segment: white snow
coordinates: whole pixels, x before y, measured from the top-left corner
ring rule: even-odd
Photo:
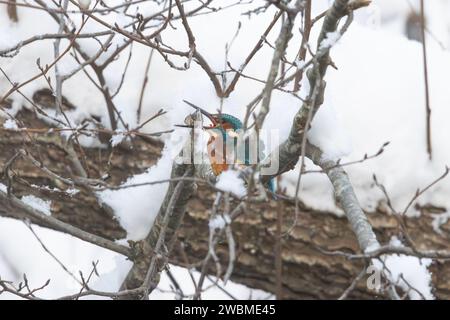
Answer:
[[[39,297],[52,298],[64,295],[75,294],[80,291],[80,285],[65,272],[43,249],[22,221],[4,218],[0,218],[0,272],[3,280],[13,280],[16,284],[23,280],[22,276],[24,272],[29,280],[30,287],[34,288],[42,285],[50,278],[50,283],[47,288],[39,292]],[[34,230],[43,241],[47,248],[79,279],[79,271],[82,271],[85,278],[89,275],[92,269],[92,262],[98,262],[97,268],[100,277],[94,275],[89,284],[94,289],[113,292],[118,290],[122,281],[131,267],[132,263],[124,257],[112,252],[92,245],[67,235],[47,229],[33,226]],[[219,284],[239,299],[267,299],[273,296],[268,293],[228,281],[225,286],[219,279]],[[187,269],[175,266],[169,264],[170,270],[182,287],[184,294],[193,296],[195,289],[189,277]],[[151,295],[151,299],[174,299],[176,295],[172,292],[168,292],[171,288],[171,282],[164,271],[161,276],[161,281],[157,289]],[[216,287],[210,287],[212,282],[206,278],[204,288],[208,288],[202,296],[203,299],[231,299]],[[0,299],[15,298],[7,294],[1,294]],[[192,270],[194,278],[198,281],[200,273]],[[17,239],[21,239],[18,247]],[[214,282],[216,277],[211,277]]]
[[[324,38],[320,44],[319,49],[320,50],[324,50],[333,47],[338,41],[341,37],[341,35],[339,31],[334,31],[336,32],[331,32],[327,33],[325,38]]]
[[[117,190],[108,190],[100,192],[100,199],[112,207],[121,225],[127,232],[127,239],[136,240],[140,240],[146,236],[149,231],[158,212],[168,186],[167,182],[153,185],[125,188]],[[131,177],[121,186],[129,186],[135,184],[151,182],[168,179],[170,178],[172,162],[172,158],[171,150],[167,148],[163,151],[163,155],[157,164],[147,170],[146,172]]]
[[[419,259],[415,257],[400,255],[391,255],[385,259],[386,266],[391,272],[392,281],[400,286],[403,290],[407,291],[410,298],[415,300],[422,299],[422,295],[427,300],[435,299],[434,298],[430,284],[431,282],[431,276],[427,268],[430,266],[432,261],[429,259]]]
[[[442,174],[445,165],[450,163],[449,137],[450,97],[448,86],[450,74],[450,55],[433,40],[428,41],[432,116],[433,161],[426,155],[423,75],[420,44],[406,39],[402,34],[404,26],[401,17],[410,9],[405,1],[376,0],[369,8],[358,11],[349,30],[330,51],[338,70],[330,68],[326,77],[327,85],[325,103],[318,111],[308,135],[309,140],[323,149],[326,156],[334,159],[342,158],[342,162],[361,159],[366,154],[375,153],[385,141],[392,141],[385,152],[375,159],[346,167],[363,208],[371,212],[385,198],[372,182],[373,173],[386,188],[395,207],[402,210],[418,188],[423,187]],[[193,111],[181,101],[185,98],[213,112],[221,105],[208,78],[195,63],[189,72],[179,72],[169,68],[155,51],[149,74],[149,82],[144,96],[142,122],[162,107],[170,113],[143,127],[146,132],[166,130],[176,123],[182,123],[186,114]],[[190,22],[196,36],[198,49],[215,70],[222,70],[224,63],[224,44],[234,37],[235,28],[222,28],[231,21],[242,20],[242,29],[229,54],[229,62],[235,67],[240,66],[273,16],[273,11],[247,19],[239,14],[250,7],[238,6],[217,15],[196,16]],[[44,293],[49,296],[73,292],[76,285],[41,249],[34,238],[21,222],[0,218],[0,252],[34,283],[39,285],[51,274],[51,288]],[[129,239],[140,240],[147,234],[159,209],[168,183],[101,192],[101,198],[113,208]],[[102,278],[111,279],[108,289],[115,290],[131,265],[125,258],[70,237],[49,230],[36,228],[41,236],[75,273],[81,268],[86,275],[90,269],[90,261],[99,259]],[[102,95],[81,71],[80,72],[64,84],[64,94],[78,109],[67,113],[75,126],[91,114],[101,116],[103,125],[109,127],[106,106]],[[59,27],[45,12],[19,7],[19,23],[0,23],[0,51],[36,34],[55,33]],[[144,77],[142,63],[148,58],[149,48],[136,44],[122,91],[113,99],[122,117],[132,127],[136,126],[136,114],[142,81]],[[39,72],[35,62],[40,57],[42,66],[54,60],[52,41],[43,41],[24,47],[14,59],[0,58],[0,66],[16,82],[25,81]],[[310,207],[338,214],[342,213],[334,202],[333,192],[326,175],[314,173],[303,175],[300,199]],[[302,102],[288,94],[276,91],[273,95],[271,109],[263,129],[276,130],[282,140],[288,136],[293,116]],[[397,278],[401,273],[428,298],[432,298],[429,286],[428,261],[406,256],[389,256],[387,262]],[[124,185],[170,178],[171,161],[177,152],[173,146],[187,133],[178,129],[172,136],[162,136],[169,143],[158,163],[144,173],[129,178]],[[233,94],[223,101],[223,111],[242,118],[247,104],[262,88],[261,84],[241,78]],[[448,1],[435,1],[428,5],[432,32],[446,44],[450,44]],[[446,178],[418,199],[419,204],[431,204],[450,210],[450,179]],[[272,49],[264,45],[244,73],[263,79],[267,76]],[[221,174],[217,186],[240,196],[246,195],[245,187],[234,170]],[[114,92],[118,85],[128,54],[124,52],[105,72],[108,87]],[[186,51],[186,37],[179,22],[174,22],[176,29],[169,28],[161,35],[165,42]],[[292,196],[297,180],[298,168],[283,175],[281,183]],[[14,93],[8,114],[14,116],[22,106],[32,107],[19,93]],[[37,90],[48,86],[42,78],[20,89],[29,98]],[[63,73],[76,67],[73,57],[67,55],[57,64]],[[146,14],[155,12],[156,5],[147,1],[129,10]],[[88,54],[93,55],[99,50],[99,44],[92,40],[81,40],[81,45]],[[126,24],[127,18],[121,12],[101,18],[111,23]],[[100,61],[105,61],[114,47],[123,43],[123,37],[115,36],[110,50],[101,54]],[[314,2],[314,15],[326,10],[329,0]],[[105,29],[91,19],[83,32],[93,32]],[[297,51],[299,37],[294,37],[288,49],[291,59]],[[0,96],[12,87],[4,77],[0,77]],[[337,34],[329,34],[323,46],[336,44]],[[273,44],[279,30],[277,26],[266,39]],[[433,224],[437,230],[447,216],[443,213]],[[0,274],[12,269],[0,261]],[[8,21],[5,10],[0,10],[0,21]],[[81,14],[70,14],[71,19],[79,23]],[[168,288],[168,279],[163,275],[161,287]],[[92,138],[82,145],[100,145]],[[15,242],[18,237],[23,242],[19,250]],[[302,93],[307,92],[308,84],[303,82]],[[61,49],[68,45],[68,41],[61,40]],[[409,214],[418,214],[412,205]],[[318,31],[314,31],[310,39],[316,39]],[[318,169],[308,162],[307,169]],[[0,183],[0,190],[7,192],[6,187]],[[276,146],[265,143],[269,148],[266,153]],[[50,71],[49,75],[54,84],[54,74]],[[30,202],[37,206],[39,202],[35,199]],[[219,220],[212,225],[224,225]],[[410,292],[411,298],[417,298],[414,292]],[[36,272],[44,268],[48,273]],[[78,3],[89,6],[85,0]],[[95,77],[90,69],[86,68],[90,75]],[[180,65],[185,61],[174,60]],[[46,209],[48,204],[39,203]]]
[[[66,189],[65,192],[66,193],[71,196],[73,196],[77,194],[78,192],[79,194],[79,190],[74,188],[69,188],[71,189]]]
[[[243,285],[228,281],[224,284],[222,280],[219,279],[218,284],[237,299],[252,300],[265,300],[274,298],[273,294],[259,290],[249,288]],[[169,265],[169,269],[176,279],[184,279],[184,281],[179,281],[184,294],[191,297],[195,292],[194,286],[191,280],[187,269],[179,267],[173,265]],[[165,272],[163,271],[158,289],[150,294],[150,299],[176,299],[177,295],[172,292],[173,286]],[[211,275],[210,279],[206,278],[203,286],[206,290],[202,296],[203,301],[204,300],[231,299],[231,297],[212,284],[218,279]],[[192,272],[194,279],[198,282],[201,274],[197,271],[193,270]]]
[[[0,263],[0,273],[3,279],[13,280],[16,284],[23,280],[22,275],[25,273],[29,281],[29,285],[34,288],[42,286],[50,277],[50,284],[46,289],[39,292],[39,297],[54,298],[62,295],[79,293],[80,285],[68,275],[50,255],[46,253],[34,236],[22,221],[6,218],[0,218],[0,251],[5,261],[9,261],[9,265]],[[101,276],[115,267],[115,259],[126,261],[124,257],[64,234],[33,225],[34,230],[45,245],[71,272],[79,278],[80,269],[85,277],[92,271],[92,261],[99,261],[98,270]],[[1,294],[0,299],[14,298],[13,296]]]
[[[335,160],[339,159],[348,155],[352,152],[352,141],[348,133],[345,129],[341,129],[343,125],[343,121],[331,102],[325,104],[319,109],[307,135],[308,141],[317,146],[324,151],[324,157]]]
[[[110,140],[112,148],[118,145],[125,139],[126,135],[125,136],[124,132],[116,132],[111,138]]]
[[[131,263],[123,259],[115,259],[109,266],[109,270],[102,273],[100,278],[93,282],[92,287],[98,290],[111,291],[117,290],[131,267]],[[186,297],[184,299],[191,299],[195,292],[195,288],[189,274],[190,271],[197,284],[200,277],[200,273],[194,269],[190,270],[170,264],[168,266],[171,273],[177,281]],[[259,299],[257,300],[273,299],[273,295],[261,290],[252,289],[240,284],[229,281],[225,284],[219,278],[218,283],[219,285],[238,299]],[[174,292],[174,288],[173,284],[168,276],[166,271],[161,272],[161,278],[157,289],[150,294],[150,299],[155,300],[171,300],[181,298],[178,294]],[[204,283],[202,297],[203,300],[221,299],[230,299],[232,298],[215,286],[211,285],[218,279],[212,275],[210,279],[206,278]]]
[[[443,232],[440,227],[447,222],[450,218],[450,211],[446,211],[448,212],[445,212],[437,214],[432,214],[433,218],[432,224],[433,230],[437,233],[441,235],[443,235]]]
[[[26,195],[21,198],[22,201],[35,209],[40,211],[48,215],[51,215],[51,211],[50,209],[51,205],[51,201],[44,200],[32,195]]]
[[[86,9],[88,9],[91,3],[91,0],[78,0],[78,2],[81,8]]]
[[[374,251],[378,249],[379,249],[380,245],[377,243],[372,243],[372,244],[368,246],[365,250],[365,253],[373,252]]]
[[[239,172],[234,170],[227,170],[222,172],[218,178],[216,185],[217,188],[225,192],[229,192],[239,197],[244,197],[247,193],[247,191],[243,179],[239,178]]]
[[[420,259],[416,257],[403,255],[392,254],[388,255],[384,255],[382,258],[386,267],[390,271],[384,273],[389,277],[392,282],[397,284],[406,292],[407,292],[410,298],[415,300],[424,298],[428,300],[434,299],[431,286],[431,275],[427,268],[432,264],[432,259]],[[402,246],[401,242],[396,237],[392,237],[390,244],[393,246]],[[373,260],[378,269],[383,267],[380,261]]]
[[[363,159],[365,154],[375,154],[386,141],[391,142],[383,154],[374,159],[346,167],[358,197],[364,209],[374,211],[378,204],[384,201],[384,196],[373,183],[372,177],[374,173],[386,188],[395,208],[401,212],[414,195],[417,189],[425,187],[444,172],[445,167],[450,161],[450,149],[446,147],[450,136],[450,128],[446,122],[450,115],[450,95],[445,84],[449,81],[450,69],[450,54],[430,44],[429,53],[429,69],[432,113],[432,128],[433,160],[429,160],[426,150],[425,121],[425,105],[421,48],[420,44],[382,30],[371,30],[354,23],[336,47],[332,48],[332,58],[340,70],[329,69],[327,76],[327,88],[324,103],[315,117],[308,137],[324,149],[326,155],[342,158],[341,163]],[[306,204],[316,209],[340,213],[340,209],[335,205],[331,186],[324,174],[306,174],[302,179],[302,188],[299,196]],[[450,208],[450,180],[448,177],[418,199],[419,204],[431,204],[445,208]],[[293,195],[298,173],[297,169],[284,175],[281,182]],[[412,205],[408,215],[419,215]],[[317,169],[308,160],[307,169]]]
[[[18,130],[19,127],[14,119],[6,119],[4,123],[3,124],[3,128],[10,130]]]
[[[210,220],[208,225],[211,230],[220,230],[224,228],[227,225],[231,223],[231,219],[229,215],[228,214],[222,215],[219,214],[212,218]]]

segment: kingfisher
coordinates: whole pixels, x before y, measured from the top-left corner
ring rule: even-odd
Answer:
[[[229,169],[230,164],[234,164],[242,166],[248,166],[252,164],[252,160],[251,155],[249,139],[245,139],[243,133],[243,124],[238,118],[229,114],[223,113],[212,114],[188,101],[183,100],[186,104],[199,111],[210,120],[211,124],[203,127],[209,134],[209,139],[207,143],[207,151],[213,173],[217,176]],[[258,162],[263,156],[263,142],[258,140],[256,161]],[[274,194],[275,188],[273,178],[268,183],[269,190]],[[188,127],[192,128],[192,125],[176,125],[180,127]]]

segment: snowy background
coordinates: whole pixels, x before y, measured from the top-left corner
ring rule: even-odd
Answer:
[[[325,101],[313,122],[309,137],[312,142],[322,147],[328,157],[341,158],[343,162],[361,159],[365,155],[375,154],[386,141],[390,142],[382,156],[347,168],[362,207],[372,212],[385,198],[373,182],[373,173],[386,188],[396,209],[402,211],[417,189],[425,186],[442,174],[446,165],[450,165],[450,125],[450,89],[450,0],[426,1],[428,28],[427,38],[432,117],[433,160],[427,158],[425,136],[425,102],[421,43],[405,36],[406,22],[412,8],[418,8],[418,1],[396,0],[375,0],[370,7],[358,11],[349,30],[332,49],[332,57],[339,70],[330,69],[326,77],[327,85]],[[181,100],[186,99],[212,112],[221,104],[206,74],[194,63],[189,72],[181,72],[168,68],[162,58],[155,52],[150,69],[148,86],[144,98],[142,120],[164,108],[169,113],[145,127],[146,132],[165,130],[181,122],[191,110]],[[41,285],[51,276],[51,283],[41,295],[48,297],[74,293],[79,286],[41,247],[24,223],[0,217],[0,277],[20,282],[23,272],[32,284]],[[238,22],[243,23],[227,57],[234,67],[238,68],[273,17],[274,10],[249,18],[241,14],[257,4],[229,8],[216,14],[192,17],[190,23],[196,37],[198,49],[215,70],[224,70],[225,44],[230,42],[236,32]],[[33,226],[39,236],[57,257],[77,275],[79,270],[88,275],[92,262],[98,260],[101,276],[92,287],[112,291],[117,290],[131,264],[119,255],[63,234]],[[158,185],[136,188],[130,196],[127,189],[102,192],[101,198],[112,207],[128,234],[128,239],[139,240],[147,234],[168,186]],[[5,8],[0,9],[0,39],[0,50],[8,48],[33,35],[57,32],[58,27],[47,13],[19,7],[19,23],[9,22]],[[109,125],[104,98],[83,73],[79,73],[64,84],[63,95],[78,108],[69,115],[75,124],[92,115],[100,116],[105,127]],[[150,52],[148,47],[134,44],[130,66],[122,89],[114,100],[124,119],[132,127],[138,126],[136,114],[143,75],[143,66]],[[41,65],[53,61],[53,45],[51,39],[25,46],[15,58],[0,58],[0,66],[16,83],[25,80],[37,73],[36,59],[40,57]],[[343,214],[334,202],[330,184],[325,175],[312,173],[303,177],[299,199],[314,209]],[[280,141],[287,137],[293,116],[301,105],[299,100],[286,93],[274,92],[271,107],[264,129],[279,131]],[[427,267],[429,262],[410,257],[394,256],[386,263],[394,270],[398,270],[428,298],[432,298]],[[129,178],[126,184],[169,178],[171,160],[175,154],[183,132],[177,131],[162,137],[166,144],[162,157],[156,165],[143,174]],[[260,83],[242,77],[233,94],[223,101],[223,111],[242,118],[247,104],[263,88]],[[421,204],[431,204],[448,210],[450,206],[450,179],[446,178],[417,200]],[[262,80],[267,76],[272,49],[265,45],[244,72]],[[126,52],[106,70],[107,86],[113,91],[118,85],[128,56]],[[270,298],[270,294],[229,282],[226,287],[237,299]],[[187,48],[187,41],[182,27],[175,30],[169,29],[162,34],[163,40],[177,48]],[[172,271],[184,288],[185,293],[193,292],[193,287],[187,270],[172,266]],[[294,194],[298,171],[294,170],[283,175],[279,188],[286,188],[288,194]],[[159,290],[153,292],[151,298],[174,298],[174,293],[168,293],[170,281],[163,275]],[[72,56],[65,56],[60,63],[60,72],[67,73],[77,66]],[[28,96],[47,85],[42,79],[24,87],[21,91]],[[13,97],[13,114],[23,107],[32,107],[16,92]],[[98,42],[84,39],[81,46],[91,55],[98,51]],[[118,14],[111,14],[103,19],[126,26],[128,17]],[[230,298],[216,287],[205,292],[204,298]],[[327,8],[330,1],[313,1],[313,17]],[[88,21],[84,31],[91,32],[105,29],[94,21]],[[147,4],[134,8],[145,16],[157,9]],[[49,204],[35,199],[28,199],[28,203],[47,211]],[[0,95],[10,89],[10,83],[0,75]],[[446,212],[436,216],[436,230],[450,215]],[[287,51],[292,57],[296,52],[298,39],[293,39]],[[268,41],[273,43],[278,32],[279,25],[269,34]],[[311,37],[313,44],[320,29],[316,26]],[[113,46],[122,43],[125,39],[116,35]],[[418,211],[412,207],[407,214],[418,215]],[[79,21],[79,14],[71,14],[73,21]],[[68,41],[62,40],[61,48],[67,47]],[[109,52],[105,52],[100,59],[106,59]],[[315,169],[309,162],[306,169]],[[419,298],[413,291],[410,297]]]

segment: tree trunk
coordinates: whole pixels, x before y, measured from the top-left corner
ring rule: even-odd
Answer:
[[[339,217],[333,214],[311,210],[302,205],[297,224],[290,233],[282,238],[283,284],[283,298],[294,299],[337,299],[361,271],[364,266],[364,261],[349,260],[343,257],[331,256],[322,252],[336,250],[352,253],[359,252],[357,241],[345,217]],[[271,292],[276,292],[276,276],[275,271],[277,210],[282,210],[283,234],[291,227],[295,214],[294,204],[286,201],[272,201],[268,204],[252,204],[247,212],[231,224],[237,247],[237,260],[232,279],[253,288],[258,288]],[[198,196],[192,199],[178,237],[183,243],[191,264],[197,262],[206,255],[208,246],[208,218],[214,195],[204,188],[200,188]],[[407,218],[408,232],[421,249],[449,249],[450,245],[448,234],[450,226],[448,222],[441,227],[444,234],[439,236],[433,229],[431,212],[434,208],[423,209],[421,218]],[[389,214],[380,210],[367,215],[381,243],[389,242],[390,237],[399,233],[397,220]],[[435,262],[431,268],[437,299],[450,299],[450,262]],[[350,298],[368,299],[377,297],[377,293],[369,290],[366,285],[367,275],[358,284],[357,289],[351,293]],[[227,247],[225,242],[217,250],[222,261],[223,269],[226,268]],[[176,264],[186,264],[182,254],[174,254],[171,261]]]
[[[11,192],[19,197],[26,194],[32,194],[52,201],[51,210],[53,216],[89,232],[114,240],[124,238],[126,234],[107,206],[99,204],[95,197],[86,189],[72,196],[60,190],[64,187],[26,159],[17,159],[8,167],[8,163],[19,150],[25,148],[36,158],[57,174],[70,178],[73,167],[65,151],[63,143],[56,133],[23,133],[4,130],[0,119],[0,181],[11,188]],[[337,250],[353,253],[358,251],[357,241],[345,217],[309,209],[302,205],[297,224],[290,233],[282,238],[282,297],[288,299],[334,299],[339,297],[363,268],[364,262],[324,254],[323,250],[330,251]],[[289,229],[293,222],[294,214],[294,204],[286,200],[271,201],[267,203],[249,204],[247,212],[242,215],[231,225],[236,242],[237,261],[231,279],[236,282],[271,292],[276,290],[275,262],[277,210],[282,210],[283,232]],[[89,178],[99,178],[107,172],[111,175],[109,183],[118,184],[131,175],[142,172],[154,164],[160,156],[163,145],[158,141],[151,139],[134,138],[131,145],[122,145],[115,149],[84,149]],[[214,193],[204,187],[199,187],[197,194],[192,197],[170,259],[173,264],[195,266],[207,255],[209,230],[208,224]],[[442,225],[443,234],[434,233],[431,214],[441,210],[430,206],[422,209],[421,218],[407,218],[406,223],[412,239],[419,245],[419,249],[450,249],[449,233],[450,223]],[[398,224],[394,217],[380,209],[368,215],[380,242],[387,243],[392,235],[398,234]],[[440,299],[450,299],[450,263],[443,261],[435,261],[431,268],[436,297]],[[17,116],[27,128],[49,128],[30,111],[24,110]],[[372,299],[378,294],[367,289],[365,276],[351,294],[349,298]],[[225,242],[217,249],[222,265],[226,268],[228,250]],[[0,216],[8,216],[11,209],[7,203],[0,203]],[[35,186],[50,186],[56,190],[39,189]],[[214,275],[216,271],[211,263],[210,273]],[[188,260],[181,250],[181,241]]]

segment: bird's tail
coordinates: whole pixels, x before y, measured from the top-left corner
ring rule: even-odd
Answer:
[[[268,188],[274,199],[275,200],[279,199],[278,198],[276,194],[276,188],[274,179],[273,178],[269,180],[268,184]]]

